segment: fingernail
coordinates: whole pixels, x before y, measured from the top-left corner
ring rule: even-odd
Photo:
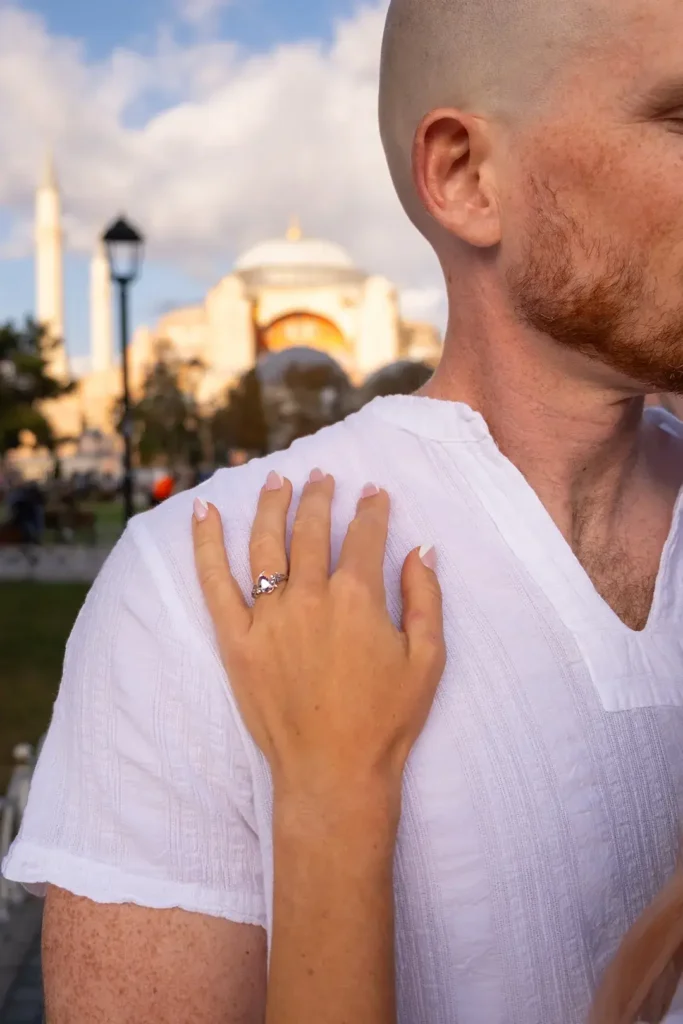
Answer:
[[[375,496],[379,494],[380,492],[379,488],[373,483],[367,483],[363,488],[361,494],[361,498],[367,498]]]
[[[208,504],[201,498],[197,497],[194,501],[193,506],[193,511],[195,519],[199,522],[203,521],[207,518],[208,512]]]
[[[274,471],[272,471],[268,474],[265,487],[269,491],[275,491],[281,489],[284,484],[284,479],[281,475]]]
[[[437,565],[437,557],[434,545],[423,545],[419,551],[419,556],[424,565],[431,570],[435,572]]]
[[[309,478],[309,482],[312,483],[322,482],[325,478],[325,474],[318,468],[314,468],[311,472]]]

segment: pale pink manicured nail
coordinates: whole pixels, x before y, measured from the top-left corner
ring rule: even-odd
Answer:
[[[424,565],[431,570],[435,571],[437,567],[437,557],[434,545],[423,545],[419,551],[419,556]]]
[[[193,511],[195,519],[199,522],[203,521],[207,518],[208,512],[208,504],[201,498],[197,497],[194,501],[193,506]]]
[[[325,474],[318,468],[314,468],[311,472],[309,478],[309,482],[312,483],[322,482],[325,478]]]
[[[274,471],[272,471],[268,474],[265,487],[269,491],[275,491],[281,489],[284,484],[284,479],[281,475]]]
[[[373,483],[367,483],[363,488],[361,494],[361,498],[367,498],[375,496],[379,494],[380,492],[379,488]]]

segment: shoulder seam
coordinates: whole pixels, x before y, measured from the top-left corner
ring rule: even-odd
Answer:
[[[250,762],[253,741],[244,723],[218,653],[212,649],[198,627],[189,620],[177,596],[177,590],[168,571],[164,565],[162,556],[151,534],[140,521],[130,520],[127,529],[136,548],[152,577],[161,601],[168,610],[182,635],[196,642],[198,640],[218,671],[226,677],[224,692],[230,706],[234,723],[239,733],[245,758]],[[138,536],[142,531],[145,536],[145,543],[141,544]]]
[[[205,642],[199,631],[189,623],[186,616],[182,614],[182,609],[178,600],[172,601],[171,596],[176,597],[174,585],[153,538],[146,528],[140,521],[133,519],[128,523],[127,530],[138,553],[152,577],[161,601],[168,609],[183,632],[194,639],[200,638]],[[142,532],[145,536],[145,543],[141,543],[138,535]],[[155,557],[151,557],[153,549]]]

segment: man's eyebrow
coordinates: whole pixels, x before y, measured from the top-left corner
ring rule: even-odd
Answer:
[[[677,108],[683,107],[683,74],[661,80],[639,94],[633,104],[638,113],[645,116],[652,116],[664,114]]]

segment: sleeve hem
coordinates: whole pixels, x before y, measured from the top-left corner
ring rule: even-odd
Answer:
[[[116,904],[128,903],[152,909],[169,909],[174,908],[266,928],[266,913],[264,901],[254,894],[207,889],[194,883],[172,882],[162,879],[126,873],[110,865],[79,857],[65,851],[47,848],[19,839],[11,847],[0,869],[6,879],[21,884],[34,895],[44,897],[48,883],[97,903]]]

